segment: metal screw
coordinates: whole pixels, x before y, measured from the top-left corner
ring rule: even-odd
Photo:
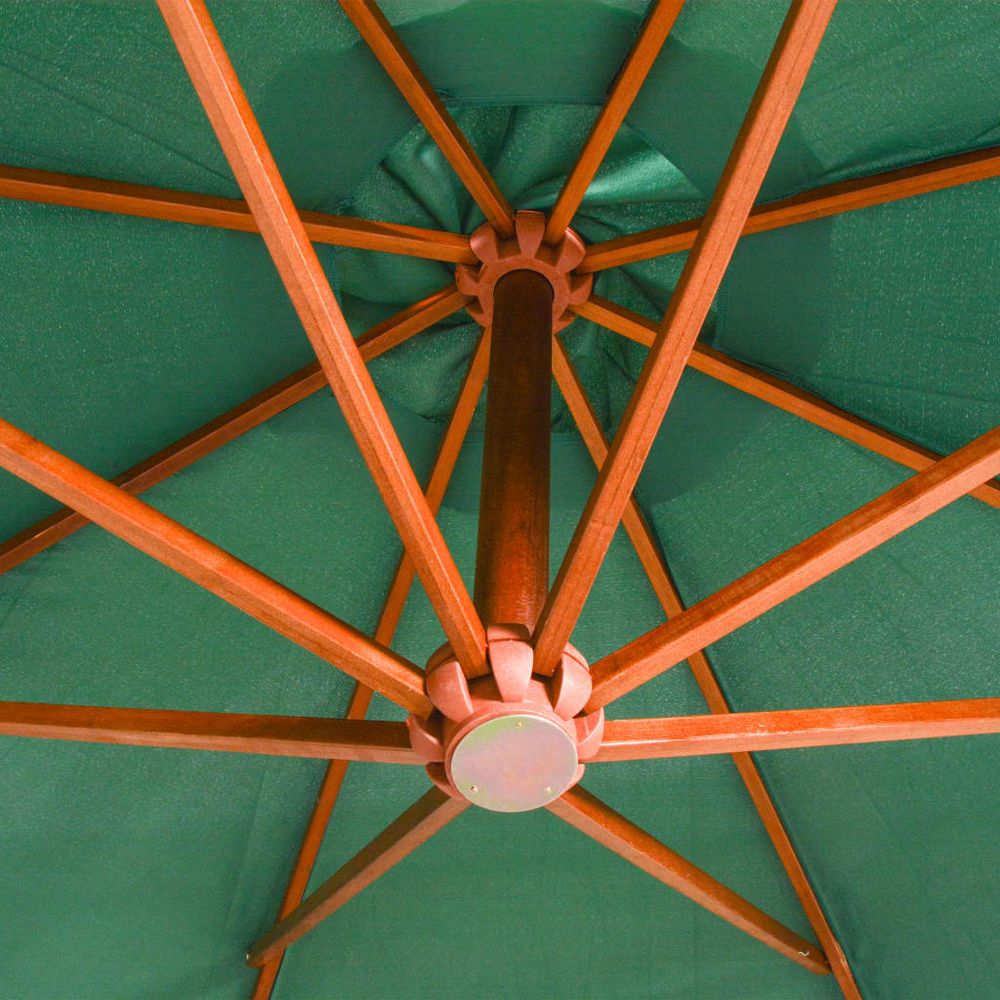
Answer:
[[[543,791],[544,791],[544,794],[549,795],[553,792],[551,786],[546,786]]]
[[[479,789],[477,785],[470,785],[469,788],[470,793],[473,794],[478,793]]]
[[[519,729],[523,728],[523,722],[519,720],[515,722],[515,728]]]

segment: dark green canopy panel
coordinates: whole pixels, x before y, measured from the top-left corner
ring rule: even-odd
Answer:
[[[324,767],[320,761],[7,739],[0,741],[0,996],[6,1000],[247,997],[254,980],[243,953],[273,922]],[[507,816],[472,809],[289,951],[274,993],[281,1000],[332,998],[834,998],[837,984],[789,962],[541,811]],[[259,235],[0,199],[0,415],[103,475],[114,475],[313,359],[311,350]],[[744,238],[703,331],[703,341],[929,448],[948,453],[1000,423],[1000,182],[993,179]],[[866,999],[1000,998],[997,736],[764,753],[756,758]],[[348,677],[99,529],[91,526],[0,577],[0,700],[339,716],[353,687]],[[708,649],[734,709],[754,710],[990,696],[1000,667],[1000,516],[967,497]],[[154,4],[6,1],[0,8],[0,163],[239,198],[240,192]],[[469,233],[483,218],[339,7],[324,0],[233,0],[209,6],[298,207]],[[1000,143],[1000,4],[995,0],[841,0],[765,183],[762,199]],[[638,492],[687,602],[699,599],[905,479],[910,471],[689,369],[651,455]],[[383,0],[384,10],[516,208],[550,208],[642,20],[645,0]],[[402,547],[332,396],[320,392],[145,494],[148,502],[366,632],[372,631]],[[589,242],[702,215],[788,5],[767,0],[689,0],[573,224]],[[583,782],[613,806],[794,930],[812,933],[730,760],[712,757],[592,766]],[[426,474],[480,330],[462,311],[372,363],[375,379],[418,475]],[[322,246],[318,251],[356,334],[450,281],[451,265]],[[428,787],[422,769],[353,764],[313,878],[317,885]],[[619,533],[572,640],[592,662],[663,620],[625,534]],[[579,318],[563,335],[607,431],[615,429],[646,350]],[[554,411],[552,567],[558,565],[594,480],[593,465],[559,398]],[[477,419],[438,519],[470,586],[475,552],[482,437]],[[598,274],[597,293],[659,319],[684,261],[680,254]],[[706,710],[687,668],[678,666],[613,706],[612,718],[693,714]],[[394,647],[420,664],[444,638],[420,586],[413,590]],[[0,539],[56,509],[48,498],[0,471]],[[380,701],[378,717],[403,717]]]

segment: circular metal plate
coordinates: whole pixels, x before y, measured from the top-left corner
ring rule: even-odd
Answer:
[[[558,724],[543,717],[529,714],[511,714],[485,721],[462,738],[453,751],[450,762],[451,779],[458,790],[473,804],[492,811],[517,812],[539,808],[559,797],[571,784],[578,765],[576,743]]]

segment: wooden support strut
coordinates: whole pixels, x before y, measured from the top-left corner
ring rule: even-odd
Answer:
[[[471,675],[481,671],[485,661],[485,632],[451,554],[430,511],[406,455],[337,302],[328,279],[305,230],[203,0],[158,0],[162,15],[209,120],[239,184],[294,307],[390,515],[459,660]]]
[[[736,927],[814,973],[821,975],[830,974],[830,966],[820,948],[789,929],[621,815],[581,787],[575,787],[548,806],[548,810],[570,825],[650,875]]]
[[[486,380],[489,360],[490,333],[485,331],[474,354],[447,428],[443,436],[425,494],[431,509],[436,513],[444,497]],[[279,921],[288,916],[302,903],[347,772],[347,762],[333,760],[328,767],[311,813],[278,915]],[[386,646],[391,645],[415,576],[413,562],[404,553],[391,584],[374,637],[375,641]],[[272,955],[260,968],[250,1000],[269,1000],[281,966],[285,952],[281,950]],[[346,715],[347,720],[363,719],[368,711],[372,695],[371,689],[358,683],[353,692]]]
[[[552,306],[552,285],[536,271],[515,271],[497,281],[495,292],[475,584],[475,605],[486,624],[521,624],[532,630],[546,599],[548,584]]]
[[[536,667],[540,673],[552,673],[576,624],[674,394],[768,168],[837,0],[793,0],[699,233],[664,316],[658,337],[645,363],[637,385],[557,575],[535,631]]]
[[[703,649],[903,532],[1000,472],[1000,425],[921,472],[743,576],[593,665],[594,686],[590,709],[602,708],[696,652]]]

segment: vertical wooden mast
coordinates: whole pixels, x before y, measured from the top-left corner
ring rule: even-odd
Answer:
[[[495,287],[491,355],[487,396],[487,408],[474,600],[485,624],[522,624],[532,631],[547,597],[548,583],[552,303],[554,294],[548,280],[534,271],[520,270],[502,277]]]

